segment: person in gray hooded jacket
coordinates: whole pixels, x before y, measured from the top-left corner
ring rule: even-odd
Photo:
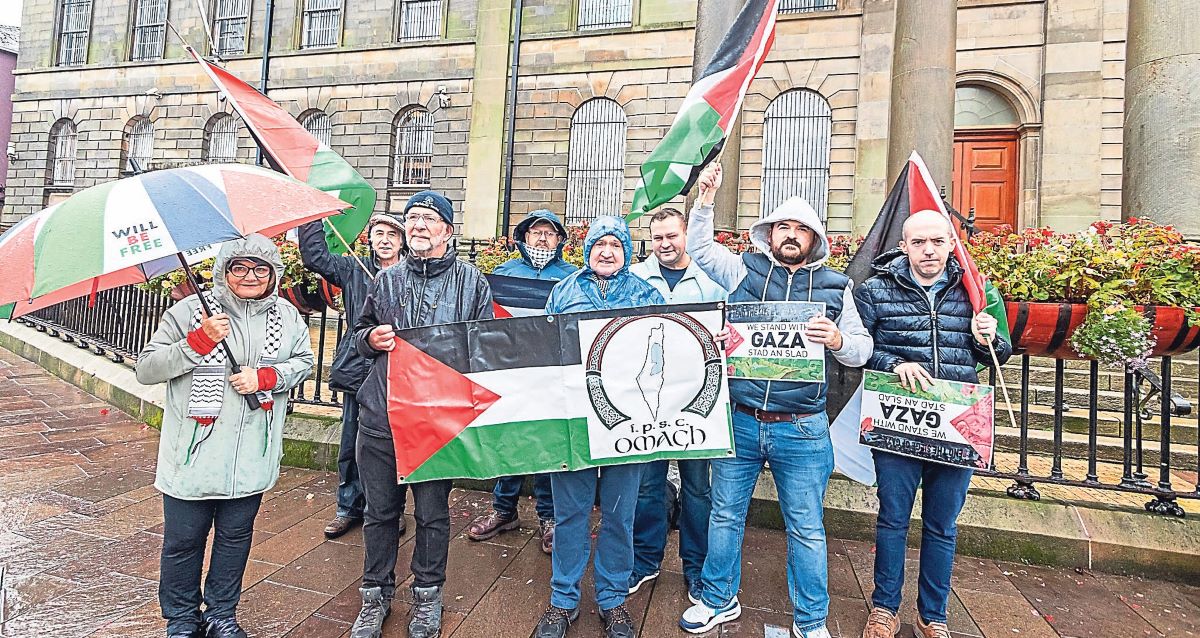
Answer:
[[[197,294],[184,299],[167,310],[152,338],[139,355],[136,367],[137,380],[144,384],[167,383],[166,399],[154,486],[163,493],[164,524],[159,593],[160,604],[171,638],[245,638],[235,616],[251,543],[253,524],[264,492],[273,487],[279,475],[288,392],[311,374],[314,360],[307,326],[294,307],[276,294],[284,266],[275,244],[259,234],[224,244],[214,261],[212,290],[204,292],[215,314],[206,318]],[[201,575],[207,536],[215,528],[208,575],[201,595]],[[234,375],[220,342],[227,342],[242,370]],[[244,395],[256,394],[262,408],[252,410]]]

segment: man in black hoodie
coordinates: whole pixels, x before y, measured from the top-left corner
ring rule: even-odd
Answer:
[[[314,221],[298,228],[301,259],[306,268],[322,276],[326,281],[342,290],[344,315],[348,328],[352,328],[360,316],[367,292],[377,272],[399,262],[405,248],[402,219],[389,213],[375,213],[368,223],[368,237],[372,258],[362,259],[352,255],[334,255],[329,251],[322,221]],[[362,520],[365,504],[355,453],[358,432],[359,406],[355,396],[370,367],[370,361],[355,350],[351,333],[348,329],[337,345],[329,380],[329,388],[342,393],[343,408],[341,436],[338,459],[337,515],[325,526],[324,535],[330,539],[340,537]],[[400,518],[400,534],[404,533],[404,519]],[[403,510],[404,494],[402,490],[400,506]]]
[[[397,484],[396,458],[387,408],[388,352],[395,348],[395,331],[414,327],[493,318],[492,296],[485,276],[473,266],[459,259],[449,247],[454,230],[452,205],[444,196],[433,191],[423,191],[410,198],[404,212],[404,229],[410,252],[399,264],[381,271],[370,288],[353,336],[357,352],[373,362],[357,396],[361,411],[356,453],[367,504],[364,526],[365,558],[361,592],[364,603],[349,638],[379,638],[394,595],[395,573],[404,486]],[[414,576],[409,638],[433,638],[441,634],[442,594],[448,556],[450,479],[411,484],[416,528],[411,570]]]

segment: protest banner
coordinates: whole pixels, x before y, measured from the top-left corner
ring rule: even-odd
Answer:
[[[994,390],[991,386],[935,379],[927,389],[909,390],[900,385],[898,374],[864,371],[860,412],[860,440],[863,445],[880,450],[948,465],[985,469],[991,466],[994,441]]]
[[[822,344],[809,341],[805,333],[809,320],[825,315],[825,304],[813,302],[763,302],[759,303],[730,303],[727,308],[727,319],[731,333],[726,352],[729,378],[825,383],[825,350]]]
[[[466,322],[398,331],[397,347],[388,354],[388,414],[396,451],[398,480],[407,483],[449,478],[488,478],[666,459],[715,458],[733,455],[728,393],[722,354],[713,337],[723,324],[720,302]]]

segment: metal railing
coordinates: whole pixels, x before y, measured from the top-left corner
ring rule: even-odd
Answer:
[[[578,8],[577,25],[580,30],[610,28],[630,26],[632,22],[632,0],[580,0]]]
[[[838,8],[837,0],[782,0],[779,9],[779,13],[801,13],[821,11],[832,11]]]

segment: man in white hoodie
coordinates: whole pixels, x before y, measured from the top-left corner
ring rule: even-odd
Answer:
[[[685,611],[679,623],[686,632],[702,633],[740,616],[739,590],[742,543],[749,503],[764,463],[770,464],[788,537],[788,589],[794,607],[792,633],[797,638],[830,638],[825,625],[828,613],[827,562],[822,500],[834,464],[826,411],[826,384],[735,379],[729,381],[736,456],[712,461],[712,508],[709,526],[708,551],[702,571],[699,595],[689,594],[694,606]],[[873,352],[873,343],[859,316],[848,277],[823,265],[830,254],[824,228],[816,212],[803,198],[791,198],[750,227],[750,235],[757,252],[736,255],[713,240],[713,202],[721,181],[720,166],[713,163],[698,180],[700,194],[689,221],[687,237],[688,253],[717,284],[730,291],[729,302],[811,301],[825,303],[826,316],[809,321],[808,340],[824,345],[827,354],[846,366],[863,366]]]

